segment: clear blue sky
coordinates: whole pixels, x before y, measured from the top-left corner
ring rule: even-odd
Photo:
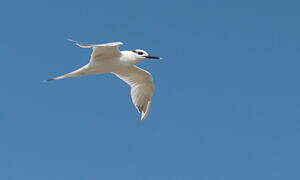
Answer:
[[[2,1],[0,9],[1,32],[0,51],[1,62],[0,145],[0,180],[7,180],[146,180],[271,180],[299,179],[300,145],[300,32],[300,0],[259,0],[243,1],[235,0],[175,1],[169,0],[135,1],[82,1],[30,1]],[[124,82],[109,74],[62,80],[44,84],[43,80],[69,72],[87,63],[91,52],[87,49],[81,49],[68,42],[65,38],[71,38],[85,42],[98,43],[121,41],[125,44],[120,50],[142,48],[154,55],[164,57],[164,62],[149,60],[138,65],[152,73],[155,85],[155,91],[150,114],[142,126],[138,122],[140,117],[130,100],[130,89]]]

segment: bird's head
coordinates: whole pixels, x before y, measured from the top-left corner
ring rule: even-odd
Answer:
[[[136,50],[131,50],[132,53],[133,51],[134,56],[139,59],[141,60],[149,58],[147,59],[156,59],[161,60],[164,58],[149,55],[146,51],[139,49],[134,49]]]

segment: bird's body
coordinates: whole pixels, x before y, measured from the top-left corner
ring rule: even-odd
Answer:
[[[46,80],[48,81],[68,78],[71,77],[78,77],[93,74],[97,74],[112,73],[114,74],[131,86],[131,95],[133,103],[139,112],[142,113],[141,121],[145,120],[149,112],[154,88],[151,74],[148,72],[134,65],[147,58],[158,59],[162,59],[162,58],[151,56],[144,51],[139,49],[130,51],[119,51],[118,46],[124,45],[122,44],[124,43],[118,42],[103,44],[94,45],[79,43],[75,41],[71,40],[70,41],[74,42],[79,46],[83,48],[93,48],[93,51],[89,63],[82,67],[74,71],[64,75],[52,79]]]

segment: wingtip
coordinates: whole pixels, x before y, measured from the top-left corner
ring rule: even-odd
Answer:
[[[141,116],[141,120],[139,121],[143,122],[147,117],[149,113],[151,105],[152,99],[151,97],[150,100],[148,102],[147,107],[145,112],[143,111],[142,110]]]
[[[68,38],[65,40],[76,43],[78,42],[72,39]]]
[[[143,122],[146,118],[148,114],[147,112],[142,112],[141,114],[141,118],[140,122]]]

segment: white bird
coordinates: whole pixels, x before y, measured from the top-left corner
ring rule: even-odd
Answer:
[[[112,73],[127,83],[131,88],[131,95],[132,101],[139,113],[141,113],[141,121],[145,120],[149,112],[154,91],[153,81],[150,73],[134,65],[148,58],[153,59],[157,59],[161,60],[162,58],[149,55],[146,51],[139,49],[132,50],[128,51],[121,51],[117,48],[124,44],[121,42],[115,42],[103,44],[90,44],[80,43],[74,40],[68,39],[70,41],[76,43],[79,47],[86,48],[92,48],[93,50],[89,63],[78,69],[74,71],[64,75],[54,78],[46,80],[46,82],[53,80],[63,79],[71,77],[78,77],[93,74],[97,74]]]

